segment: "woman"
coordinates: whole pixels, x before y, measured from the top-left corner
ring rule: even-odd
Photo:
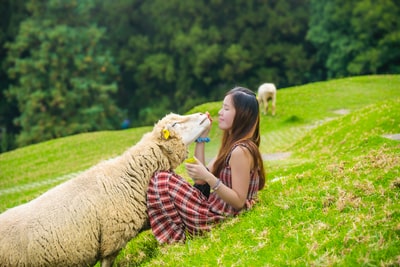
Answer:
[[[150,182],[147,194],[147,205],[151,228],[157,240],[161,243],[186,242],[186,234],[195,235],[210,230],[213,224],[221,221],[230,216],[235,216],[245,209],[251,208],[257,198],[257,192],[263,188],[265,183],[265,178],[263,162],[259,149],[260,142],[259,125],[259,104],[254,93],[250,90],[242,87],[236,87],[228,92],[224,99],[222,108],[219,112],[219,127],[223,132],[222,142],[217,157],[209,163],[207,168],[204,164],[205,160],[204,151],[210,129],[206,130],[196,142],[195,155],[197,162],[185,164],[189,176],[195,181],[194,187],[172,171],[164,171],[155,173]]]

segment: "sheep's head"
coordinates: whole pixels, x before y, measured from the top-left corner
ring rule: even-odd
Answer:
[[[171,113],[167,115],[156,124],[153,130],[152,135],[157,138],[159,144],[164,153],[168,156],[172,169],[176,168],[187,156],[188,150],[188,146],[196,140],[210,125],[211,121],[208,115],[203,113],[197,113],[189,115],[180,115]]]

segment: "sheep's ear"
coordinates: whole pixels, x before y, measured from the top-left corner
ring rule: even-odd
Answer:
[[[167,140],[169,139],[170,135],[170,133],[168,129],[166,128],[164,128],[162,132],[163,136],[164,139]]]

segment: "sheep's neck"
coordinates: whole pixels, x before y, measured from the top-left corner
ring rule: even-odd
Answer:
[[[163,170],[170,170],[171,168],[170,163],[168,159],[162,152],[160,148],[156,145],[144,148],[142,147],[135,148],[127,152],[129,153],[127,167],[127,172],[131,178],[136,179],[140,176],[140,182],[143,186],[147,186],[152,176],[156,171]]]

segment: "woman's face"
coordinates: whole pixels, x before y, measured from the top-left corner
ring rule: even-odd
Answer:
[[[236,111],[233,105],[232,99],[232,95],[227,95],[224,99],[222,109],[218,112],[219,118],[218,123],[219,121],[219,128],[223,130],[230,130],[232,127]]]

